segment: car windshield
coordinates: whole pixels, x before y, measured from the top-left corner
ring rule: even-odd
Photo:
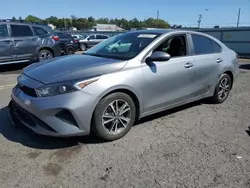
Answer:
[[[145,33],[133,32],[130,32],[122,34],[110,38],[89,49],[89,50],[84,53],[86,55],[90,55],[94,56],[110,58],[115,59],[128,60],[133,58],[137,55],[147,46],[153,41],[161,34],[157,33]]]
[[[79,35],[79,38],[84,39],[88,37],[88,35],[86,34],[82,34],[84,35]]]

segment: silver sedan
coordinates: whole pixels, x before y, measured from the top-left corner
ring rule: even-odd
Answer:
[[[143,30],[129,32],[115,36],[104,41],[80,55],[63,56],[28,66],[18,78],[18,84],[12,89],[10,105],[10,116],[13,123],[21,122],[38,134],[53,136],[76,136],[87,135],[93,132],[104,140],[116,140],[127,134],[136,121],[146,116],[191,102],[205,98],[215,103],[222,103],[226,100],[238,74],[238,67],[237,54],[218,40],[208,35],[192,31],[174,30]],[[116,50],[109,50],[115,46]]]

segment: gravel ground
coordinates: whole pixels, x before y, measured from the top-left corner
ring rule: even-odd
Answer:
[[[208,187],[225,188],[250,188],[250,132],[248,132],[250,124],[250,64],[242,64],[240,76],[229,98],[224,104],[218,105],[207,104],[201,101],[148,117],[140,122],[121,140],[107,143],[102,143],[93,137],[62,139],[39,136],[20,125],[13,128],[8,118],[6,106],[9,100],[11,85],[0,88],[0,187],[5,188],[19,187],[26,188],[43,188],[47,187],[58,188],[71,188],[106,187],[113,188],[122,187],[127,188],[131,187],[145,188],[150,187],[155,188],[159,187],[176,188],[204,188]],[[0,73],[0,84],[13,84],[20,71],[13,69]]]

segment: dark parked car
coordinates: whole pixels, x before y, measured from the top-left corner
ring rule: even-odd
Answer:
[[[51,28],[45,25],[26,23],[15,22],[13,21],[0,20],[0,64],[20,63],[25,62],[34,62],[52,58],[61,55],[60,50],[59,38]]]
[[[57,36],[59,36],[60,40],[60,42],[61,52],[68,55],[72,54],[76,54],[75,53],[78,49],[78,41],[73,38],[70,34],[63,33],[61,32],[56,32]]]
[[[108,35],[98,34],[92,34],[88,36],[85,36],[87,37],[80,40],[79,41],[80,45],[80,49],[83,51],[87,50],[87,49],[92,47],[98,44],[104,40],[108,39],[109,37]]]

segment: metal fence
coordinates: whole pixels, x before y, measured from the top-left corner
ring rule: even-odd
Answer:
[[[250,57],[250,27],[240,27],[238,28],[221,28],[201,29],[194,29],[184,28],[182,29],[188,30],[192,30],[197,31],[208,34],[218,39],[241,56],[244,57]],[[85,30],[87,31],[81,30],[83,31],[64,31],[70,34],[105,34],[111,37],[112,36],[128,31],[91,31]]]

